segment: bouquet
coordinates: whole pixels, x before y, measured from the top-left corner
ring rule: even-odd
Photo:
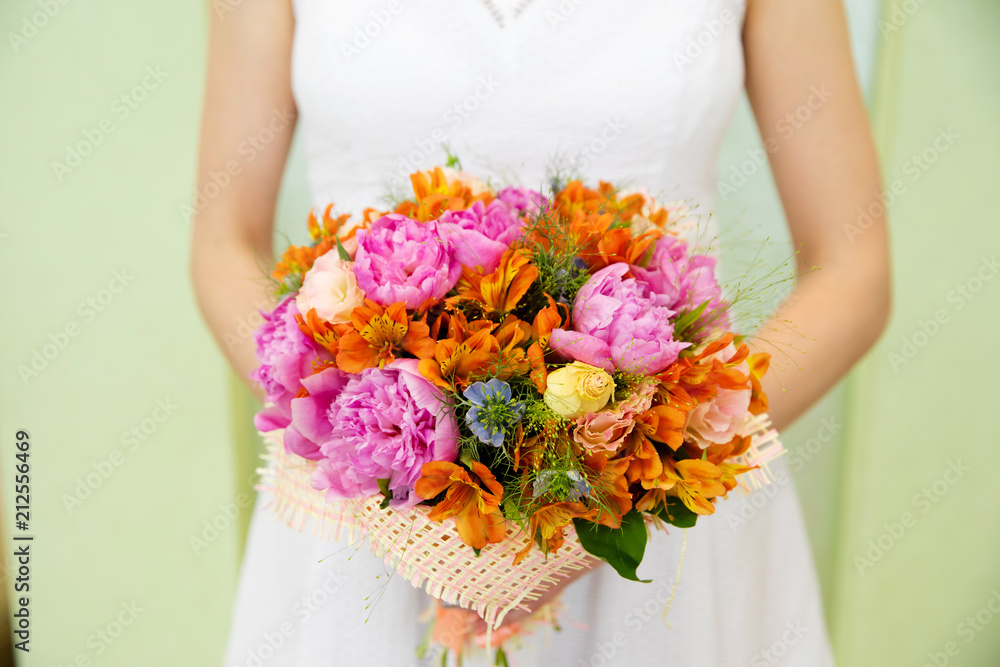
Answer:
[[[471,174],[441,167],[411,175],[413,195],[389,211],[366,209],[359,219],[327,211],[308,220],[312,244],[288,247],[273,273],[279,302],[255,334],[260,366],[252,376],[267,392],[267,406],[254,421],[272,444],[263,486],[271,491],[276,511],[291,525],[339,537],[342,532],[370,537],[372,548],[411,582],[444,602],[477,611],[493,628],[513,609],[537,599],[560,578],[603,559],[622,576],[636,581],[650,527],[690,527],[736,487],[767,483],[761,465],[782,451],[766,416],[767,400],[759,381],[768,368],[768,354],[752,354],[742,337],[729,331],[731,310],[716,279],[714,258],[694,253],[684,206],[660,204],[644,192],[555,180],[546,194],[522,187],[489,188]]]

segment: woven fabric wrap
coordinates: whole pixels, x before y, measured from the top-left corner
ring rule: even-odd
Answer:
[[[420,506],[405,512],[380,509],[381,496],[332,502],[310,486],[309,479],[317,464],[284,451],[281,430],[262,435],[268,446],[259,489],[270,494],[269,508],[279,520],[296,530],[327,540],[355,540],[368,537],[371,550],[414,586],[443,601],[477,611],[491,627],[498,625],[509,612],[525,603],[534,601],[559,580],[592,564],[594,560],[581,546],[572,527],[568,527],[564,546],[548,557],[535,548],[517,566],[513,565],[514,556],[526,545],[527,535],[513,524],[509,527],[507,536],[501,543],[487,545],[478,557],[459,539],[453,521],[433,522],[427,518],[428,508]],[[754,434],[754,445],[737,462],[762,467],[740,476],[740,490],[745,493],[771,481],[766,463],[784,452],[766,415],[759,415],[748,424],[748,433]]]

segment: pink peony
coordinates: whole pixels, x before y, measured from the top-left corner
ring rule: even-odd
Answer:
[[[314,362],[321,359],[329,359],[329,355],[301,332],[295,319],[298,312],[294,298],[288,297],[281,302],[270,312],[260,311],[265,322],[253,333],[256,344],[256,355],[261,365],[251,373],[250,378],[264,389],[268,406],[254,417],[255,427],[262,432],[285,428],[291,420],[290,402],[301,389],[301,380],[314,372]]]
[[[318,316],[331,323],[340,324],[351,322],[351,314],[355,308],[364,304],[364,294],[358,286],[357,280],[352,270],[352,263],[340,259],[335,251],[328,252],[317,259],[304,276],[302,286],[296,298],[296,305],[300,313],[307,313],[314,308]]]
[[[340,394],[351,378],[348,374],[338,369],[331,367],[302,380],[302,384],[308,392],[307,396],[295,398],[291,402],[291,421],[284,433],[284,444],[287,451],[310,460],[322,460],[321,445],[332,437],[333,426],[327,418],[327,412],[331,404]]]
[[[702,325],[710,324],[713,329],[724,329],[728,327],[726,304],[722,298],[721,289],[716,279],[716,258],[704,255],[688,255],[688,244],[675,237],[666,234],[657,243],[647,268],[632,265],[632,272],[643,291],[659,305],[678,311],[695,309],[707,302],[704,313],[698,322]]]
[[[626,438],[633,431],[635,417],[647,411],[651,407],[654,385],[648,383],[626,400],[606,409],[579,417],[573,430],[573,439],[587,450],[594,453],[615,453],[624,445]]]
[[[438,220],[439,226],[442,236],[452,241],[456,253],[464,266],[477,267],[484,273],[490,273],[498,267],[502,254],[520,235],[523,223],[515,208],[495,198],[487,207],[480,201],[474,202],[472,206],[463,210],[445,212]]]
[[[462,265],[475,269],[484,274],[493,272],[499,265],[502,255],[508,246],[487,236],[480,230],[481,214],[484,208],[483,203],[478,200],[472,208],[459,211],[449,211],[442,215],[436,223],[440,236],[450,244],[453,252]]]
[[[724,444],[730,442],[739,432],[746,420],[751,399],[751,388],[737,390],[720,388],[715,396],[710,401],[699,404],[689,412],[684,434],[704,449],[713,444]],[[717,358],[724,362],[729,360],[736,352],[736,345],[730,344],[724,349],[708,358]],[[745,361],[735,368],[749,377],[750,372],[748,365]]]
[[[544,207],[548,205],[547,200],[537,191],[528,188],[509,186],[497,192],[496,198],[511,207],[519,217],[536,214]]]
[[[330,500],[369,496],[379,493],[378,479],[386,479],[393,496],[391,506],[397,509],[411,507],[422,500],[412,491],[424,464],[434,460],[454,461],[458,448],[459,430],[453,414],[440,390],[423,378],[414,359],[400,359],[380,369],[370,368],[357,375],[338,377],[331,374],[323,383],[331,392],[296,411],[301,399],[293,400],[293,423],[304,433],[320,439],[319,448],[322,456],[311,480],[313,488],[325,489]],[[319,375],[340,372],[330,368]]]
[[[629,269],[627,264],[617,262],[593,274],[575,297],[572,314],[573,330],[553,329],[549,345],[565,358],[582,362],[602,368],[609,373],[618,370],[648,375],[661,371],[676,360],[679,352],[691,344],[672,340],[673,326],[670,318],[676,313],[667,307],[656,305],[632,279],[622,279]]]
[[[374,222],[370,229],[357,231],[358,246],[353,269],[359,286],[368,298],[384,307],[402,301],[408,309],[416,309],[429,300],[441,300],[461,277],[462,266],[452,244],[440,238],[437,222],[422,223],[398,214],[389,214]]]

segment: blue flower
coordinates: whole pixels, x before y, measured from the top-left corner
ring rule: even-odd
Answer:
[[[513,402],[511,389],[508,383],[494,378],[485,383],[477,381],[464,390],[463,396],[474,405],[466,412],[465,422],[481,442],[497,447],[503,444],[507,431],[522,419],[525,409],[524,402]]]
[[[590,484],[578,470],[561,471],[551,470],[542,470],[536,477],[532,485],[533,497],[538,497],[546,493],[551,492],[561,500],[579,501],[581,497],[589,494],[591,489]]]

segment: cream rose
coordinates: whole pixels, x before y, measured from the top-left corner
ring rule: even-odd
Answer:
[[[364,304],[365,294],[359,287],[350,262],[339,259],[336,252],[328,252],[316,260],[312,268],[305,274],[302,286],[296,298],[296,306],[304,317],[311,309],[315,309],[319,317],[329,322],[336,324],[349,322],[353,309]]]
[[[547,380],[547,388],[543,399],[550,409],[563,416],[572,419],[600,410],[607,405],[615,390],[614,380],[605,370],[579,361],[575,361],[550,373]]]
[[[720,388],[715,397],[706,402],[698,404],[688,415],[685,430],[685,437],[696,442],[700,448],[705,449],[714,444],[727,444],[739,433],[747,419],[752,392],[749,386],[744,389],[732,389]],[[737,350],[735,345],[731,344],[711,357],[726,362],[733,357]],[[749,378],[750,373],[748,364],[744,362],[735,368]]]

